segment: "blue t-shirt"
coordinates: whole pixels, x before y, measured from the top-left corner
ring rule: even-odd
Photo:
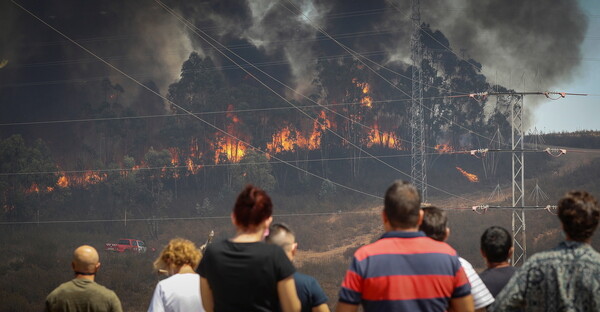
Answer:
[[[312,277],[307,275],[296,272],[293,277],[295,282],[296,290],[302,307],[301,312],[310,312],[312,308],[320,305],[327,302],[328,299],[318,282]]]

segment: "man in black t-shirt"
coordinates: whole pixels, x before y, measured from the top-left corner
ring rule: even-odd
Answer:
[[[328,299],[318,282],[313,277],[296,272],[294,273],[294,277],[297,293],[301,303],[302,308],[301,312],[328,312],[330,311],[326,303],[327,303]],[[281,223],[277,224],[272,224],[269,230],[269,234],[266,239],[266,242],[280,246],[284,251],[290,260],[292,262],[297,250],[297,243],[295,240],[295,236],[289,227],[284,224]]]
[[[492,226],[485,231],[481,238],[481,253],[485,260],[488,268],[480,274],[480,277],[492,295],[495,298],[508,282],[517,269],[510,265],[509,260],[513,252],[512,237],[510,233],[504,228],[497,226]]]

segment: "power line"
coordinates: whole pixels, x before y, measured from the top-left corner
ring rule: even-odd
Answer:
[[[232,217],[228,215],[226,216],[215,216],[193,217],[174,217],[152,218],[133,218],[111,219],[91,219],[61,220],[47,220],[25,221],[6,221],[0,222],[0,225],[20,225],[43,224],[65,224],[88,223],[114,223],[137,222],[150,222],[187,221],[221,220],[227,220]],[[314,217],[351,214],[377,214],[380,212],[368,211],[339,211],[337,212],[324,212],[302,213],[293,213],[273,214],[272,217],[280,218],[299,217]],[[447,207],[443,210],[470,210],[473,208],[467,207]]]
[[[318,120],[314,118],[304,111],[298,108],[297,110],[325,129],[367,155],[378,161],[384,165],[408,177],[412,177],[410,175],[383,161],[374,156],[370,153],[354,143],[340,135],[328,127]],[[203,31],[195,27],[193,28],[189,27],[190,22],[181,17],[171,9],[159,0],[154,0],[156,2],[185,24],[205,42],[214,48],[216,47],[209,41],[200,35],[197,31],[201,32],[205,36],[216,42],[217,44],[221,45],[218,41],[212,38]],[[242,67],[241,69],[262,85],[290,105],[297,108],[297,106],[292,103],[271,88],[251,73]],[[431,185],[431,187],[439,191],[454,197],[469,200],[469,199],[463,197],[446,191]],[[222,55],[235,64],[239,66],[238,63],[222,52]],[[237,57],[245,61],[246,63],[251,64],[251,63],[238,56]],[[364,66],[370,67],[363,62]]]
[[[143,115],[139,116],[125,116],[117,117],[95,118],[70,119],[66,120],[56,120],[34,121],[0,123],[0,126],[22,126],[27,125],[50,124],[71,123],[103,121],[139,119],[154,118],[171,117],[188,116],[188,114],[179,114],[175,113],[173,114]],[[288,107],[273,107],[249,109],[239,109],[220,111],[197,112],[193,112],[194,115],[209,115],[213,114],[240,113],[254,112],[278,110],[284,110],[295,109],[292,107],[286,106]],[[352,105],[362,105],[362,102],[344,102],[342,103],[328,103],[324,106],[330,107]],[[378,101],[374,100],[370,103],[378,104],[408,101],[411,99],[404,99],[380,100]],[[311,108],[320,107],[324,105],[309,105],[302,106],[302,108]],[[446,96],[441,96],[439,97],[431,97],[431,99],[442,98]]]
[[[91,169],[69,170],[42,171],[30,172],[8,172],[0,173],[0,176],[38,175],[47,174],[62,174],[85,173],[92,172],[96,173],[109,172],[130,172],[141,171],[164,170],[176,170],[190,168],[186,165],[174,165],[170,166],[150,167],[128,168],[101,168]],[[224,167],[238,166],[255,165],[280,164],[284,163],[280,161],[269,161],[265,162],[232,163],[204,164],[194,164],[195,167],[201,168]],[[302,159],[294,160],[295,163],[304,163],[330,161],[342,161],[354,159],[373,159],[369,156],[355,156],[351,157],[336,157],[326,158]],[[447,155],[468,154],[472,151],[449,151],[447,152],[438,152],[426,153],[426,155]],[[378,158],[397,158],[410,157],[410,154],[394,154],[390,155],[377,155]]]
[[[46,22],[33,13],[28,10],[15,1],[11,0],[11,2],[51,29],[59,34],[86,52],[95,57],[103,63],[110,67],[114,70],[131,80],[143,88],[166,101],[170,104],[180,109],[184,112],[218,131],[219,132],[243,144],[256,151],[266,154],[267,153],[259,149],[222,129],[195,115],[188,110],[168,99],[145,85],[134,78],[103,59],[91,51],[75,41]],[[274,155],[269,155],[274,159],[281,161],[289,166],[319,179],[330,182],[340,187],[371,197],[381,199],[381,197],[376,195],[365,192],[339,183],[325,178],[318,175],[279,158]]]
[[[361,60],[363,58],[376,65],[386,69],[392,71],[392,70],[365,57],[345,45],[341,43],[330,35],[323,29],[313,23],[311,19],[307,16],[300,10],[289,0],[286,1],[291,4],[310,24],[312,26],[320,32],[325,35],[341,47],[347,52],[352,55],[358,60],[365,66],[382,79],[388,83],[392,87],[406,95],[410,98],[412,96],[401,89]],[[460,124],[453,121],[442,115],[439,116],[450,122],[471,133],[486,139],[492,142],[491,138],[482,135],[477,132],[467,128]],[[421,106],[428,109],[430,112],[435,113],[432,109],[425,105],[421,103]],[[282,4],[285,8],[289,10],[290,12],[295,13],[286,6]],[[412,77],[410,80],[412,81]]]
[[[374,131],[380,135],[385,135],[382,131],[368,126],[355,119],[353,119],[347,116],[329,108],[327,104],[324,105],[319,103],[311,98],[297,91],[293,88],[282,82],[276,78],[258,68],[244,58],[232,51],[222,44],[195,26],[184,18],[178,15],[171,9],[163,3],[159,1],[156,1],[161,5],[170,13],[185,23],[189,27],[193,27],[194,32],[203,39],[194,29],[201,32],[206,36],[223,48],[245,62],[252,67],[281,85],[292,92],[300,96],[326,110],[351,122],[359,125],[369,130]],[[329,131],[351,144],[350,141],[337,134],[332,130]],[[400,141],[414,144],[416,143],[399,138]],[[317,120],[311,116],[303,112],[308,117],[317,123]],[[289,104],[296,108],[292,103],[284,100]],[[362,152],[365,152],[359,147],[355,146]],[[258,79],[254,75],[253,78]],[[231,61],[233,60],[227,58]],[[235,64],[239,66],[236,62]]]

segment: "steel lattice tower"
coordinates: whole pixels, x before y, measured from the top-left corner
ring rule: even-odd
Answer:
[[[512,229],[514,245],[514,251],[512,257],[512,265],[514,266],[526,260],[526,255],[527,251],[526,244],[526,230],[525,215],[524,211],[525,203],[524,170],[525,168],[523,151],[524,145],[523,116],[523,111],[524,95],[521,94],[511,99],[511,112],[510,112],[512,135],[511,134],[512,176]]]
[[[413,32],[411,38],[412,79],[412,86],[410,120],[411,134],[412,138],[411,151],[411,183],[421,190],[422,202],[427,202],[427,182],[426,167],[425,144],[425,137],[424,118],[422,102],[422,77],[421,68],[423,57],[422,50],[420,29],[421,25],[420,12],[420,0],[412,0],[411,7],[412,13],[411,18],[413,25]]]

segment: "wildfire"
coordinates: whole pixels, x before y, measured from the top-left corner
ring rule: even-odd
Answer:
[[[242,159],[246,152],[247,147],[242,143],[240,141],[226,135],[226,137],[219,133],[216,134],[215,151],[214,159],[216,164],[222,162],[224,158],[231,162],[238,162]],[[242,121],[232,112],[234,108],[232,104],[229,103],[226,116],[233,122],[227,126],[227,133],[240,137],[239,131],[235,130]]]
[[[378,146],[386,147],[392,149],[397,149],[399,150],[403,148],[401,142],[396,135],[392,132],[387,132],[379,131],[378,125],[375,124],[369,135],[369,140],[367,143],[367,147],[371,147],[375,145],[380,145]]]
[[[313,123],[313,128],[310,134],[306,136],[299,131],[288,126],[285,127],[272,135],[272,139],[271,143],[267,143],[267,150],[273,154],[289,151],[293,151],[297,148],[312,150],[320,148],[321,144],[322,133],[332,126],[332,122],[328,120],[324,111],[321,111],[317,119]]]
[[[215,163],[219,163],[222,161],[222,157],[225,157],[228,161],[233,162],[239,162],[246,152],[246,146],[241,142],[230,137],[220,137],[217,142],[215,152]]]
[[[56,183],[57,186],[61,188],[66,188],[72,186],[84,186],[93,184],[97,184],[107,179],[107,174],[94,171],[87,171],[82,174],[72,174],[68,175],[64,174],[59,177]],[[47,191],[52,191],[55,189],[52,187],[48,187]]]
[[[106,179],[106,174],[101,174],[97,172],[92,171],[88,171],[84,173],[83,180],[84,183],[80,183],[83,184],[96,184]]]
[[[41,190],[37,183],[33,182],[31,186],[29,186],[31,187],[24,192],[28,194],[35,193],[45,192],[49,193],[53,191],[54,191],[54,187],[48,186],[44,189],[46,190]]]
[[[360,101],[360,103],[364,106],[368,107],[372,107],[372,102],[373,102],[372,98],[369,94],[370,90],[370,85],[366,82],[359,83],[357,78],[353,78],[352,81],[357,87],[361,88],[361,90],[364,96]]]
[[[195,165],[192,159],[190,158],[188,158],[186,162],[186,165],[189,172],[193,174],[195,174],[203,167],[200,165]]]
[[[68,178],[64,175],[58,178],[57,185],[62,188],[65,188],[69,186],[69,182]]]
[[[450,153],[454,151],[454,149],[448,144],[439,144],[435,146],[435,149],[440,153]]]
[[[295,149],[296,143],[292,137],[292,132],[289,127],[285,127],[276,133],[272,135],[272,142],[267,144],[267,150],[272,153],[277,154],[275,153],[280,153],[286,151],[291,151]],[[294,130],[294,136],[296,136],[296,132]]]
[[[40,191],[39,186],[34,181],[30,187],[30,188],[25,191],[27,193],[39,193]]]
[[[479,182],[479,179],[477,175],[469,173],[461,168],[457,166],[456,169],[471,182],[475,183]]]
[[[177,166],[179,163],[179,151],[178,149],[174,147],[173,147],[168,148],[168,149],[171,155],[171,165],[173,166]]]

